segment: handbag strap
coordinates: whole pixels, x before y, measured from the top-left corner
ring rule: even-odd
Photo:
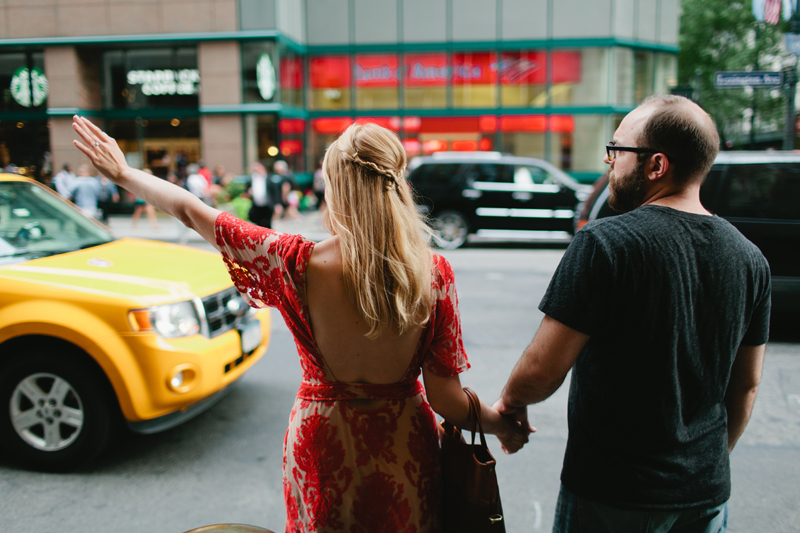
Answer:
[[[474,390],[468,387],[464,387],[463,390],[468,397],[470,406],[471,432],[471,442],[473,446],[475,444],[476,428],[479,432],[481,444],[485,449],[487,447],[485,439],[484,431],[482,427],[481,414],[481,404],[479,399]]]

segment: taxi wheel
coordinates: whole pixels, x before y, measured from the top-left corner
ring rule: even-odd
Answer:
[[[0,440],[14,459],[34,469],[49,471],[69,470],[91,460],[104,450],[114,433],[113,402],[106,393],[107,387],[94,368],[80,360],[64,355],[56,356],[37,353],[17,360],[9,365],[0,377]]]
[[[443,211],[434,217],[431,224],[434,234],[433,240],[435,245],[439,248],[444,249],[456,249],[462,246],[466,243],[469,232],[469,225],[467,219],[460,213],[456,211]]]

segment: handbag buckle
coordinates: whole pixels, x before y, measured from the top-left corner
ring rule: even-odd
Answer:
[[[495,515],[493,515],[489,517],[489,521],[494,524],[495,523],[500,522],[503,520],[503,516],[499,514]]]

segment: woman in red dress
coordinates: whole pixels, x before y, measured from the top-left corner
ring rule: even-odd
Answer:
[[[112,181],[180,220],[218,248],[238,290],[253,307],[276,306],[294,335],[304,377],[291,414],[284,446],[283,486],[287,510],[286,531],[371,533],[382,531],[417,533],[440,530],[440,489],[438,430],[434,411],[460,428],[468,426],[468,402],[458,375],[469,367],[462,340],[453,270],[444,258],[429,251],[426,225],[419,215],[404,176],[406,153],[394,133],[373,124],[353,124],[328,148],[323,163],[327,206],[326,223],[333,236],[319,243],[259,227],[212,208],[187,191],[129,167],[115,141],[87,120],[75,117],[73,126],[85,143],[74,143]],[[527,441],[529,428],[523,428],[482,404],[483,429],[498,436],[507,452],[514,452]],[[417,379],[422,373],[425,389]]]

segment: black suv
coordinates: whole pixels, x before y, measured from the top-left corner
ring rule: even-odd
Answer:
[[[416,194],[420,209],[430,215],[437,246],[447,249],[458,248],[466,242],[469,234],[506,239],[532,239],[539,240],[568,239],[573,232],[573,219],[577,203],[587,198],[592,186],[582,185],[559,169],[542,160],[505,155],[495,152],[440,152],[431,156],[417,157],[410,164],[409,180]]]
[[[772,276],[773,308],[779,311],[800,311],[800,152],[723,152],[719,154],[701,189],[701,201],[709,211],[728,220],[747,238],[758,246],[769,262]],[[586,222],[615,214],[608,206],[608,177],[598,180],[590,197],[580,209],[580,215],[576,220],[576,229],[582,227]]]

